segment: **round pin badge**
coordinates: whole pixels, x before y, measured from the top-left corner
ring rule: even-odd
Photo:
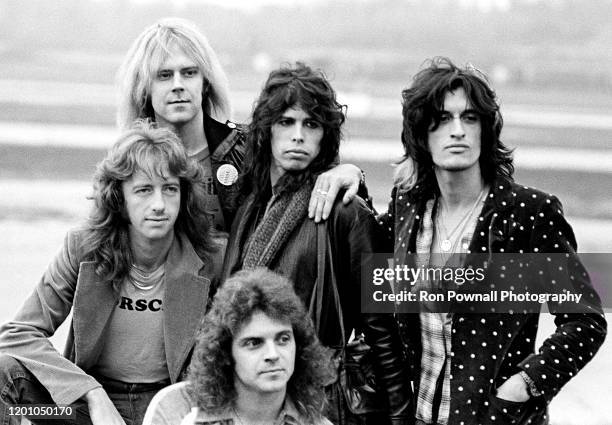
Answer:
[[[238,171],[233,165],[229,164],[222,164],[218,169],[216,173],[216,177],[221,184],[225,186],[229,186],[233,184],[237,181],[238,177]]]

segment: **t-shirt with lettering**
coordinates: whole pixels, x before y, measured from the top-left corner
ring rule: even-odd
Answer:
[[[165,353],[163,328],[164,322],[163,303],[165,288],[165,274],[162,266],[157,272],[158,274],[155,285],[147,290],[139,289],[129,277],[122,282],[119,299],[111,316],[103,342],[103,348],[93,372],[106,377],[130,383],[149,383],[161,381],[167,379],[169,375]]]

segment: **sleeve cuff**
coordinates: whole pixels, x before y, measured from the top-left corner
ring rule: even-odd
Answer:
[[[529,376],[525,371],[521,370],[519,374],[526,384],[527,385],[529,394],[533,397],[538,397],[542,395],[542,392],[538,390],[534,381]]]

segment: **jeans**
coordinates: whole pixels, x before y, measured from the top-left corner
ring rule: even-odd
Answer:
[[[9,355],[0,354],[0,425],[18,425],[22,422],[20,416],[9,416],[9,407],[16,404],[55,404],[46,388],[20,362]],[[161,382],[146,384],[132,384],[97,376],[94,376],[103,387],[127,425],[141,425],[146,409],[154,395],[162,388],[170,384],[169,380]],[[28,419],[34,424],[49,424],[92,425],[87,404],[84,399],[80,399],[71,404],[76,414],[76,418],[71,420],[63,419]]]

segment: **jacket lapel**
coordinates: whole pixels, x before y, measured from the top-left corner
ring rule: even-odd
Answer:
[[[505,214],[503,212],[514,207],[514,197],[510,195],[511,187],[511,183],[504,179],[499,178],[494,181],[484,204],[482,212],[479,216],[469,248],[470,252],[476,254],[480,254],[497,252],[492,246],[503,241],[507,236],[509,223],[504,223]]]
[[[254,195],[252,194],[245,199],[244,203],[237,212],[235,220],[232,224],[232,228],[230,233],[234,237],[230,237],[228,243],[222,269],[221,282],[224,282],[235,270],[239,262],[242,251],[243,240],[247,224],[253,211],[254,199]]]
[[[203,261],[198,257],[190,243],[186,238],[176,238],[168,256],[167,265],[166,286],[164,304],[164,338],[166,358],[171,381],[176,382],[179,378],[185,362],[195,342],[195,337],[205,313],[211,280],[197,274],[204,265]]]
[[[95,364],[101,347],[100,340],[117,301],[111,284],[102,282],[95,271],[95,262],[82,262],[80,265],[74,301],[73,321],[75,348],[75,363],[86,370]]]
[[[402,190],[398,190],[395,200],[395,204],[394,231],[395,239],[394,244],[396,261],[404,261],[407,254],[412,254],[416,252],[416,238],[421,225],[427,199],[415,199],[410,196],[410,191]]]

